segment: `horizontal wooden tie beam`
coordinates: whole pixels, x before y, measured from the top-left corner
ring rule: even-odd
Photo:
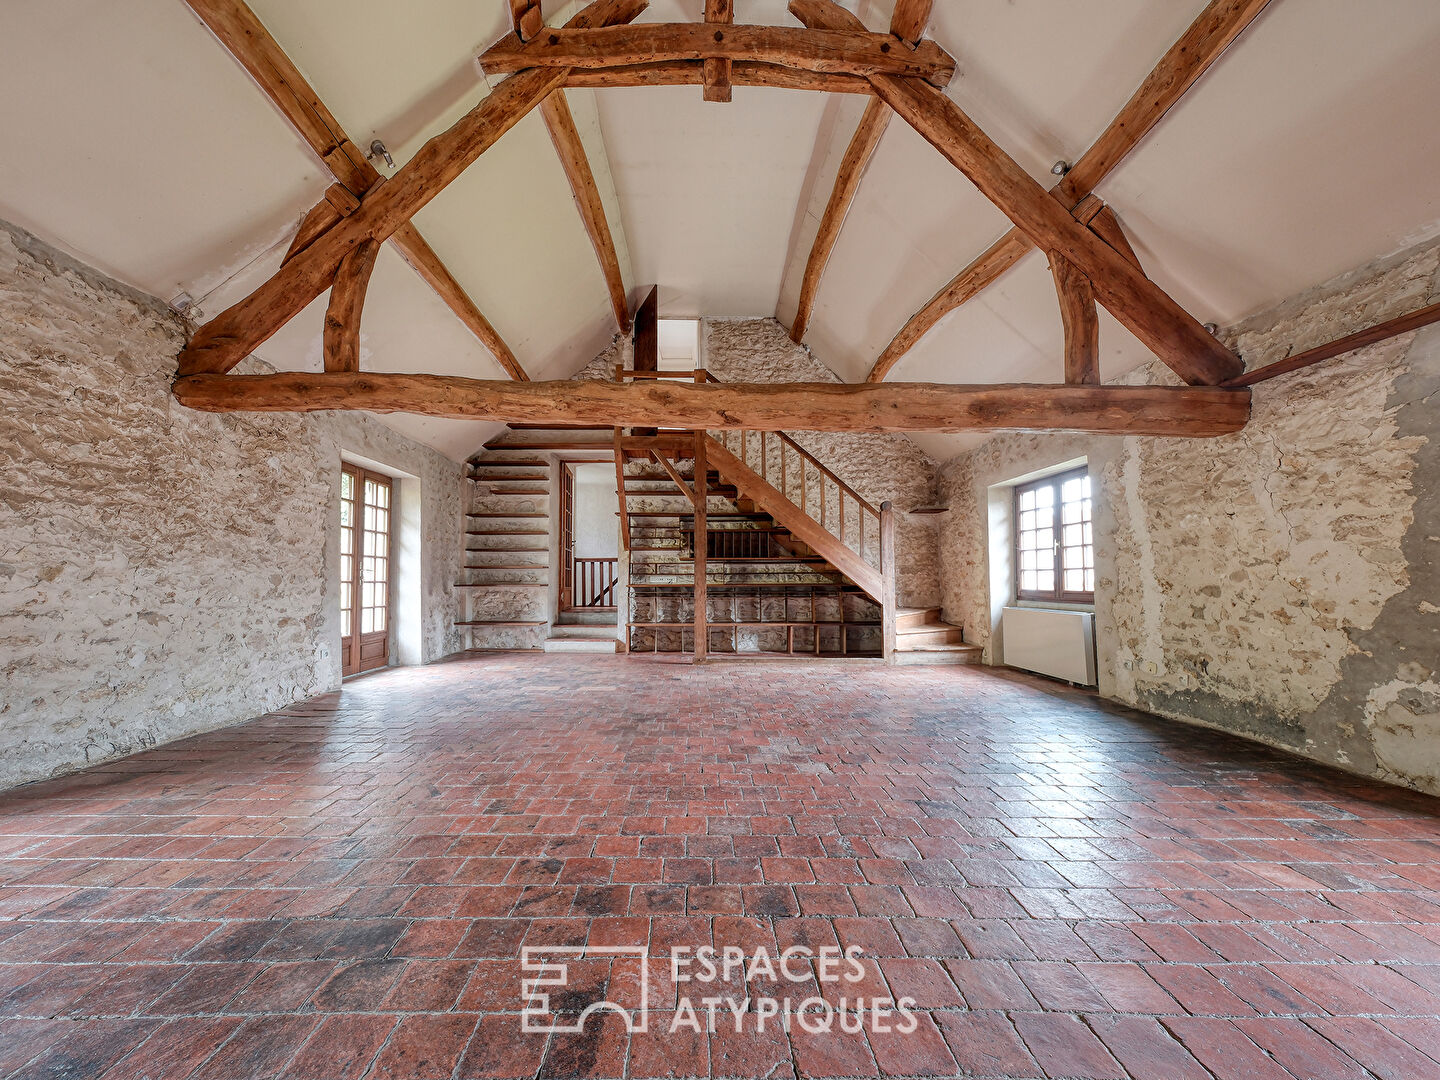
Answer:
[[[1007,430],[1057,430],[1109,434],[1205,437],[1239,432],[1250,417],[1250,392],[1216,387],[902,384],[740,384],[580,381],[531,382],[487,381],[437,375],[362,373],[289,373],[237,376],[202,374],[179,378],[173,390],[179,403],[207,412],[361,410],[504,422],[557,423],[700,429],[797,430],[865,432]]]
[[[565,86],[572,88],[615,88],[640,86],[705,85],[705,60],[676,60],[650,63],[639,63],[599,69],[572,69],[567,76]],[[731,68],[731,85],[856,94],[873,96],[873,89],[866,77],[838,72],[819,72],[785,67],[778,64],[758,62],[733,62]]]
[[[913,47],[890,35],[858,30],[832,30],[756,25],[720,26],[702,23],[658,23],[590,29],[548,29],[526,43],[512,34],[481,54],[479,62],[488,76],[508,74],[531,68],[601,69],[655,62],[722,60],[770,63],[804,70],[866,76],[881,74],[918,77],[937,87],[947,86],[955,71],[955,60],[933,41],[924,41]]]

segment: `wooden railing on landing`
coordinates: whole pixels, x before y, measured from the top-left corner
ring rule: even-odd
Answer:
[[[574,583],[573,587],[574,607],[578,609],[611,608],[616,607],[615,588],[617,581],[618,559],[614,557],[604,558],[587,558],[577,557],[573,559]]]

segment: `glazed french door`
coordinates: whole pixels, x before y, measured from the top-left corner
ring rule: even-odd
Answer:
[[[347,463],[342,465],[341,486],[341,544],[340,565],[342,648],[342,675],[354,674],[387,665],[390,622],[391,513],[393,492],[391,478]]]

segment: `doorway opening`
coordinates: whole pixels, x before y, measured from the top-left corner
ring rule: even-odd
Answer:
[[[342,677],[387,666],[390,660],[393,500],[394,491],[392,478],[345,461],[341,469],[340,598]]]
[[[618,500],[615,469],[607,463],[579,464],[561,463],[561,533],[560,537],[562,573],[560,611],[615,611],[619,556]]]

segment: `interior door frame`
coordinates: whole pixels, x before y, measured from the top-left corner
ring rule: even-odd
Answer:
[[[342,460],[341,472],[354,478],[354,509],[351,525],[340,527],[351,532],[351,606],[348,624],[342,626],[341,653],[342,677],[360,674],[388,666],[390,659],[390,640],[394,623],[396,488],[394,477]],[[366,531],[363,526],[366,503],[365,494],[367,480],[388,490],[386,542],[385,626],[383,630],[362,633],[364,543]]]
[[[561,460],[559,464],[560,499],[559,559],[561,568],[559,611],[574,610],[574,473],[571,465]]]

